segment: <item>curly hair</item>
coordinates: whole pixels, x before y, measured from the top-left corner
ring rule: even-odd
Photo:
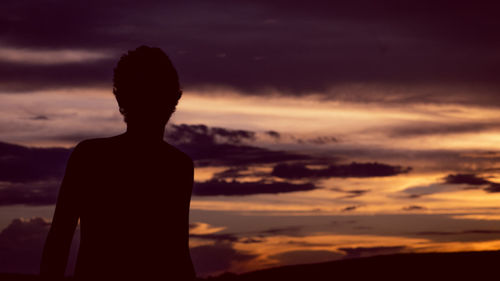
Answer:
[[[113,85],[113,91],[119,106],[119,111],[124,117],[124,121],[128,123],[135,120],[139,120],[149,117],[160,119],[166,123],[174,111],[182,93],[180,86],[177,72],[169,58],[161,49],[145,46],[141,46],[134,50],[122,55],[114,70]]]

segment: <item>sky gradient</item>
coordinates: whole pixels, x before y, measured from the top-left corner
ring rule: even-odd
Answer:
[[[330,1],[299,2],[276,1],[242,1],[229,5],[224,1],[192,1],[182,4],[167,4],[160,1],[19,1],[6,1],[0,15],[0,272],[36,272],[45,235],[49,227],[57,192],[71,148],[84,139],[118,135],[126,129],[112,93],[112,70],[122,54],[143,44],[163,48],[178,70],[184,94],[165,132],[165,139],[192,157],[196,164],[194,192],[191,205],[191,253],[199,276],[216,275],[225,271],[242,272],[281,265],[316,262],[391,253],[500,249],[500,182],[498,178],[500,127],[500,47],[498,5],[492,1],[376,1],[358,0],[334,4]]]

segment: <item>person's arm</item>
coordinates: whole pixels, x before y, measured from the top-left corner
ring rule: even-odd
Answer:
[[[74,232],[77,225],[79,216],[78,211],[78,203],[77,188],[80,183],[81,178],[77,175],[83,171],[80,171],[82,165],[80,156],[81,152],[78,145],[72,153],[67,164],[65,175],[61,184],[54,214],[50,230],[48,234],[42,256],[40,267],[40,275],[44,278],[63,278],[66,269],[67,261]]]

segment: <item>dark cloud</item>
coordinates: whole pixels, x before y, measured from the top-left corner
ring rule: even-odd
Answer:
[[[264,230],[259,232],[259,236],[269,236],[277,235],[296,236],[301,236],[305,235],[300,231],[304,228],[301,226],[286,226],[288,227],[273,228]]]
[[[411,206],[404,207],[403,210],[408,211],[412,211],[425,210],[426,208],[421,206],[415,205],[409,205]]]
[[[325,247],[332,246],[332,244],[322,243],[312,243],[304,241],[295,241],[291,240],[293,241],[288,241],[287,244],[295,246],[299,246],[308,248],[313,247]]]
[[[331,251],[323,250],[296,250],[294,251],[290,251],[284,252],[270,256],[270,258],[278,260],[280,265],[285,265],[304,264],[326,262],[341,259],[344,255],[341,253]]]
[[[438,230],[424,231],[420,231],[413,234],[419,236],[424,236],[428,239],[435,241],[442,242],[447,242],[451,241],[460,242],[486,241],[497,240],[500,233],[499,229],[487,229],[472,229],[458,230],[444,231]]]
[[[453,235],[474,234],[500,234],[500,230],[465,230],[463,231],[427,231],[415,233],[418,235],[427,236],[442,236]]]
[[[244,130],[234,130],[217,127],[209,127],[205,125],[172,124],[168,126],[165,135],[166,139],[177,144],[183,143],[194,144],[210,144],[221,143],[240,144],[245,141],[251,141],[255,140],[255,132]]]
[[[357,226],[353,227],[353,229],[360,230],[369,230],[373,229],[373,227],[367,226]]]
[[[348,212],[356,210],[358,207],[359,206],[348,206],[344,208],[340,211],[344,212]]]
[[[500,184],[496,183],[490,182],[488,188],[487,186],[484,190],[490,193],[495,193],[500,192]]]
[[[41,121],[49,120],[49,117],[45,115],[37,115],[32,117],[29,119],[34,120],[43,120]]]
[[[0,233],[0,272],[8,273],[22,273],[39,274],[39,269],[41,256],[46,237],[51,223],[39,217],[28,219],[15,219],[4,229]],[[76,238],[73,242],[68,264],[68,273],[73,271],[76,259],[76,251],[79,240],[79,228],[77,228],[76,234]]]
[[[227,196],[239,196],[259,194],[272,194],[314,190],[318,188],[314,184],[310,183],[297,184],[288,182],[268,181],[244,182],[240,182],[235,180],[231,181],[213,179],[205,182],[196,182],[193,189],[193,195],[198,196],[216,196],[220,195]]]
[[[270,174],[266,172],[258,171],[253,170],[248,167],[244,166],[238,166],[240,167],[235,167],[224,170],[225,171],[218,172],[213,175],[213,179],[222,180],[230,180],[239,178],[250,177],[258,177],[262,179],[271,178]]]
[[[220,172],[215,173],[213,176],[214,179],[240,178],[245,176],[242,172],[248,171],[248,167],[241,166],[243,167],[238,167],[230,168]]]
[[[21,92],[51,89],[77,87],[102,87],[109,88],[111,93],[113,69],[118,60],[118,58],[111,60],[108,59],[94,62],[50,65],[34,65],[9,63],[0,61],[0,92]]]
[[[347,198],[353,198],[361,196],[370,191],[368,190],[349,190],[344,192],[347,192],[349,195],[345,197]]]
[[[496,151],[474,151],[476,152],[472,152],[464,153],[463,152],[462,157],[468,158],[479,159],[491,159],[500,160],[500,152]]]
[[[190,238],[196,238],[201,239],[210,240],[218,242],[235,242],[239,241],[239,239],[236,235],[232,234],[190,234]]]
[[[342,221],[334,220],[336,221],[332,221],[331,224],[336,225],[350,224],[354,224],[358,222],[356,220],[352,220]]]
[[[357,258],[373,256],[380,255],[395,254],[403,252],[407,248],[404,246],[389,246],[387,247],[367,247],[345,248],[339,248],[338,250],[342,251],[346,254],[344,258]]]
[[[338,139],[334,137],[320,136],[321,137],[312,138],[304,140],[299,138],[298,143],[309,143],[319,145],[334,143],[340,142],[339,141]]]
[[[403,85],[416,85],[429,83],[498,89],[499,60],[497,53],[500,42],[497,35],[500,21],[494,12],[498,7],[494,1],[481,1],[470,4],[441,1],[414,1],[402,3],[395,0],[380,2],[361,0],[345,2],[317,1],[310,3],[283,1],[242,1],[235,5],[228,5],[223,1],[193,1],[178,3],[155,1],[61,1],[10,1],[4,2],[0,14],[0,39],[7,47],[47,49],[82,48],[91,50],[110,49],[118,56],[127,49],[143,44],[156,45],[166,49],[178,67],[184,86],[191,87],[210,85],[225,85],[253,93],[268,93],[264,89],[273,88],[297,95],[325,90],[333,84],[363,83]],[[0,86],[12,81],[26,88],[35,88],[43,84],[48,87],[84,84],[108,84],[112,66],[108,61],[102,68],[96,66],[92,71],[74,70],[80,66],[55,68],[29,65],[24,69],[14,69],[9,76],[0,75]],[[389,90],[380,95],[370,93],[355,97],[334,91],[324,94],[331,98],[352,99],[359,101],[384,101],[425,102],[443,99],[465,103],[472,102],[498,106],[495,90],[485,93],[478,91],[462,100],[460,93],[438,94],[432,90],[418,94],[402,91],[394,96]],[[44,78],[38,79],[29,73],[39,73]],[[22,73],[28,73],[25,80]],[[10,69],[4,65],[0,69]]]
[[[361,196],[370,191],[370,190],[361,189],[351,190],[346,190],[338,188],[331,188],[330,190],[338,192],[346,193],[347,195],[344,197],[342,198],[353,198]]]
[[[244,238],[239,241],[240,243],[249,244],[260,243],[264,242],[264,240],[253,238]]]
[[[453,185],[442,183],[432,183],[432,184],[420,186],[414,186],[407,188],[402,191],[404,193],[411,194],[405,198],[414,199],[415,199],[428,195],[438,193],[459,191],[465,189],[462,187],[457,185]]]
[[[59,185],[64,173],[66,163],[72,149],[58,148],[32,148],[0,142],[0,205],[12,205],[16,204],[37,205],[50,205],[55,203],[57,196]]]
[[[21,204],[34,206],[39,205],[51,205],[56,203],[57,196],[59,189],[60,181],[38,181],[40,182],[16,183],[6,183],[0,184],[0,206]]]
[[[165,138],[186,153],[196,162],[197,166],[245,166],[255,164],[262,164],[296,160],[305,160],[313,158],[307,155],[297,153],[282,151],[277,151],[249,145],[244,143],[252,142],[255,138],[255,132],[242,130],[233,130],[222,128],[212,127],[208,127],[204,125],[189,125],[185,124],[175,125],[168,126]]]
[[[475,174],[450,174],[443,178],[443,182],[434,183],[424,186],[418,186],[410,187],[402,191],[405,193],[411,193],[410,198],[418,198],[424,195],[426,195],[443,192],[451,192],[461,190],[478,189],[482,188],[485,192],[492,193],[500,192],[500,184],[493,182],[482,177],[480,177]],[[464,187],[461,185],[467,185]]]
[[[233,243],[236,242],[248,244],[256,243],[260,243],[264,242],[266,237],[270,237],[280,235],[284,236],[299,237],[303,237],[306,235],[303,231],[304,227],[302,226],[295,226],[291,225],[293,226],[288,226],[275,228],[271,228],[258,231],[252,231],[240,233],[218,233],[196,234],[190,234],[190,238],[194,238],[208,240],[216,242],[229,242]],[[198,224],[190,224],[190,229],[196,228]],[[297,245],[303,242],[297,241]],[[306,244],[302,244],[302,246],[306,246]],[[293,245],[293,242],[289,243]],[[310,246],[314,246],[312,243]]]
[[[60,179],[64,173],[65,166],[71,150],[62,148],[30,148],[22,146],[0,142],[0,181],[15,182],[25,182],[52,179]]]
[[[27,221],[19,219],[13,220],[10,225],[1,232],[0,233],[0,272],[25,273],[38,273],[40,260],[43,246],[50,224],[50,223],[40,218],[35,218]]]
[[[28,219],[15,219],[4,229],[0,233],[0,272],[5,273],[13,273],[38,274],[43,247],[50,227],[50,221],[39,217]],[[256,255],[236,250],[232,246],[232,242],[237,241],[229,235],[212,235],[209,234],[205,235],[194,236],[197,238],[202,238],[215,241],[215,245],[209,245],[190,248],[191,254],[197,274],[203,276],[214,273],[219,273],[230,268],[232,262],[244,262],[252,260]],[[74,236],[71,247],[66,274],[72,275],[74,271],[80,240],[80,228],[77,226]]]
[[[196,184],[194,195],[244,195],[264,193],[278,193],[311,190],[317,188],[312,184],[298,184],[283,182],[267,182],[261,181],[248,183],[228,182],[216,179],[235,178],[250,165],[270,163],[293,160],[306,160],[311,158],[310,156],[282,151],[275,151],[253,146],[240,144],[247,141],[253,141],[255,133],[250,131],[238,130],[232,130],[221,128],[212,128],[202,125],[171,125],[166,135],[168,140],[192,157],[198,166],[234,166],[234,168],[215,176],[214,180]],[[0,142],[0,205],[26,204],[31,205],[47,205],[54,204],[56,200],[60,181],[64,175],[65,167],[72,149],[58,148],[34,148]],[[79,134],[62,136],[59,138],[68,138],[80,140],[95,136]],[[254,176],[267,177],[267,174],[259,173],[254,173]]]
[[[478,186],[477,188],[482,187],[480,186],[488,185],[482,189],[489,193],[493,193],[500,192],[500,184],[495,182],[490,181],[484,178],[478,177],[477,175],[473,174],[458,174],[454,175],[448,175],[445,179],[446,183],[461,184],[467,184],[473,186]]]
[[[275,166],[272,172],[272,175],[277,177],[290,179],[309,178],[350,177],[379,177],[392,176],[404,173],[408,173],[412,169],[409,167],[393,166],[376,162],[372,163],[360,163],[352,162],[351,164],[341,165],[330,165],[326,168],[318,169],[314,169],[308,168],[306,164],[279,164]]]
[[[465,134],[468,133],[477,133],[485,131],[496,130],[500,130],[500,123],[492,121],[490,122],[464,123],[452,124],[446,123],[424,122],[425,123],[419,122],[415,124],[410,122],[401,127],[397,127],[385,129],[390,137],[413,137],[433,135]]]
[[[257,257],[256,255],[245,252],[239,251],[233,248],[231,243],[223,242],[219,242],[212,245],[207,245],[190,248],[191,257],[198,276],[206,276],[210,274],[215,274],[229,270],[233,262],[247,262]]]
[[[277,140],[279,140],[281,138],[281,134],[278,132],[270,130],[271,131],[267,131],[264,133],[271,137]]]
[[[472,174],[449,174],[451,175],[447,175],[444,179],[445,183],[456,184],[480,185],[484,185],[490,182],[488,181],[483,178],[476,176],[478,175]]]
[[[220,144],[213,144],[213,145],[199,143],[201,144],[180,144],[175,146],[190,156],[195,161],[197,166],[236,166],[258,164],[271,164],[271,163],[310,159],[313,157],[306,155],[292,152],[271,150],[254,146],[242,145]]]

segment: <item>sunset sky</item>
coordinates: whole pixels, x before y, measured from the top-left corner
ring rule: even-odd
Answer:
[[[0,272],[36,273],[43,244],[50,222],[59,185],[71,148],[84,139],[113,136],[126,130],[112,91],[113,68],[122,54],[141,45],[158,46],[167,53],[178,70],[184,94],[167,128],[165,139],[192,157],[195,162],[195,184],[191,205],[191,254],[199,276],[215,275],[228,271],[237,273],[284,265],[317,262],[392,253],[480,250],[500,250],[500,46],[498,7],[493,1],[337,1],[244,1],[186,1],[179,5],[158,1],[8,1],[0,8]]]

